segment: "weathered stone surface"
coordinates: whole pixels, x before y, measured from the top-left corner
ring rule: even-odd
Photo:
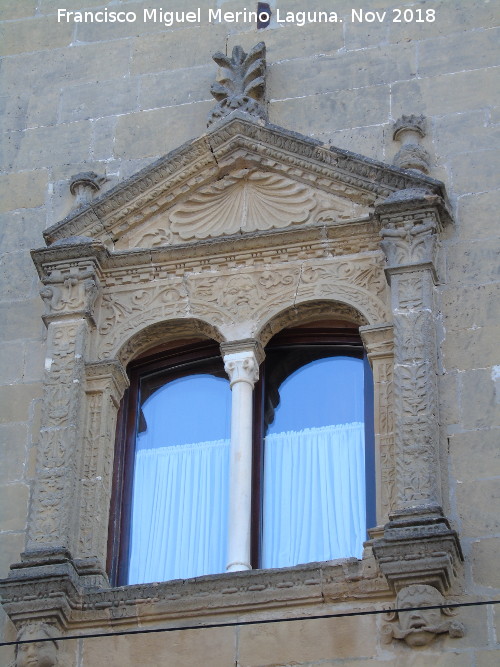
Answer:
[[[492,478],[464,482],[457,485],[457,503],[458,511],[462,524],[461,534],[465,537],[485,537],[500,533],[500,491],[498,480]]]
[[[35,321],[34,313],[41,314],[43,309],[38,298],[31,301],[21,301],[14,303],[6,302],[0,305],[0,330],[3,340],[19,340],[19,333],[22,332],[24,338],[29,339],[41,339],[43,324],[39,321]]]
[[[416,74],[416,51],[414,45],[392,46],[380,47],[371,50],[349,51],[331,56],[323,56],[315,59],[297,58],[277,63],[270,68],[270,88],[273,101],[295,97],[323,94],[341,90],[344,98],[346,90],[364,88],[391,83],[395,81],[410,79]],[[370,62],[369,68],[364,66],[368,57]]]
[[[442,305],[444,317],[444,324],[446,331],[467,330],[475,330],[487,326],[496,326],[500,324],[500,314],[497,304],[500,298],[500,282],[466,284],[462,282],[446,289],[442,293]]]
[[[0,508],[0,524],[4,530],[12,531],[15,530],[24,530],[28,504],[29,487],[21,483],[10,483],[12,484],[2,485],[0,492],[4,500]]]
[[[484,429],[453,434],[449,439],[449,447],[451,466],[455,477],[462,482],[469,482],[483,478],[500,476],[500,451],[498,445],[500,437],[500,429]]]
[[[393,97],[392,114],[398,116],[409,111],[409,104],[408,100],[412,100],[411,105],[412,110],[417,104],[420,112],[427,116],[447,114],[484,108],[485,106],[498,105],[500,101],[500,96],[498,82],[499,73],[496,67],[483,70],[459,72],[454,74],[443,75],[415,80],[395,83],[392,87]]]
[[[0,424],[0,459],[3,463],[0,467],[0,483],[3,484],[15,481],[21,480],[24,474],[27,455],[28,433],[28,428],[26,424],[12,423]]]
[[[41,396],[41,388],[40,384],[31,383],[33,384],[16,384],[0,386],[0,402],[3,406],[3,410],[0,416],[1,423],[18,422],[27,422],[31,416],[30,409],[32,400]]]
[[[436,39],[426,40],[425,47],[420,48],[419,65],[418,70],[420,76],[434,76],[446,71],[451,73],[467,70],[476,70],[499,65],[494,56],[495,52],[493,45],[497,43],[500,37],[500,31],[497,27],[484,31],[470,31],[465,40],[463,33],[454,34]],[[456,54],[452,60],[449,56],[450,52]]]
[[[160,156],[201,133],[206,125],[205,117],[213,104],[209,101],[185,105],[169,107],[156,110],[134,113],[119,117],[116,129],[116,137],[114,153],[116,157],[133,157]],[[159,127],[169,127],[169,132],[158,132]]]
[[[477,651],[475,653],[476,667],[497,667],[498,663],[499,651],[500,649],[494,648],[489,650]]]
[[[37,282],[36,274],[33,270],[32,265],[31,258],[28,252],[23,251],[12,252],[5,256],[0,266],[0,280],[4,286],[2,300],[17,300],[20,293],[28,297],[35,295],[37,290]]]
[[[466,430],[475,429],[482,429],[500,426],[500,398],[495,387],[496,374],[494,370],[490,369],[478,369],[464,372],[461,376],[461,381],[462,385],[461,389],[462,397],[467,397],[462,400],[463,405],[462,410],[462,424]]]
[[[354,125],[358,126],[373,125],[387,122],[389,117],[389,106],[388,89],[383,86],[372,86],[364,89],[362,97],[355,91],[349,90],[344,92],[341,98],[335,93],[309,96],[305,105],[303,99],[292,99],[284,101],[272,101],[269,106],[269,118],[271,122],[298,131],[313,135],[331,130],[340,130]],[[314,123],[310,122],[314,116]]]
[[[69,24],[59,24],[50,17],[37,17],[20,21],[14,21],[8,24],[3,24],[0,28],[1,32],[0,51],[0,55],[11,55],[17,53],[38,51],[56,48],[56,47],[69,46],[72,37],[73,27]]]
[[[83,640],[82,658],[85,665],[96,665],[103,662],[111,667],[134,667],[138,664],[150,667],[155,667],[160,664],[182,667],[193,667],[193,665],[202,665],[206,667],[235,667],[235,630],[231,628],[222,628],[208,631],[198,630],[194,631],[172,632],[144,635],[139,637],[129,636],[110,638]]]
[[[459,284],[465,287],[469,285],[479,285],[499,280],[499,268],[495,260],[500,252],[500,240],[492,239],[487,243],[476,241],[461,242],[447,248],[448,262],[448,283],[455,285]]]
[[[205,25],[200,27],[185,28],[161,34],[142,37],[135,40],[131,64],[131,75],[158,72],[202,65],[212,65],[211,54],[218,50],[224,41],[225,29],[222,25]],[[196,44],[203,43],[203,49],[196,48]],[[168,96],[166,92],[166,104],[168,104]]]
[[[110,188],[184,140],[203,132],[205,111],[201,111],[215,73],[210,54],[240,44],[247,51],[264,36],[270,64],[269,94],[272,119],[326,143],[390,162],[398,149],[389,124],[401,114],[426,114],[429,134],[422,143],[433,158],[431,174],[445,181],[459,224],[441,235],[444,246],[436,262],[439,297],[434,311],[444,318],[438,327],[438,372],[447,371],[438,381],[440,433],[449,433],[449,459],[445,440],[439,443],[445,481],[450,474],[451,492],[444,485],[445,507],[459,508],[454,525],[465,535],[468,578],[462,582],[465,600],[471,600],[469,585],[485,591],[500,587],[494,565],[498,535],[495,479],[498,475],[499,377],[496,344],[499,315],[497,150],[500,109],[496,44],[499,7],[493,2],[440,0],[436,22],[351,24],[352,1],[337,0],[334,8],[344,20],[342,24],[276,25],[259,32],[252,25],[224,24],[164,29],[163,24],[113,26],[56,24],[59,0],[2,1],[0,11],[7,37],[3,44],[12,50],[2,62],[2,153],[7,172],[4,205],[20,209],[0,219],[1,251],[18,253],[6,272],[5,298],[15,299],[0,304],[0,331],[7,336],[3,366],[6,380],[15,384],[1,390],[7,421],[0,427],[9,453],[0,473],[2,484],[9,486],[35,476],[34,446],[25,472],[26,441],[38,443],[40,398],[25,397],[22,381],[32,388],[42,377],[45,327],[39,318],[42,300],[27,298],[29,279],[18,262],[22,250],[43,245],[41,230],[68,214],[72,203],[67,184],[76,171],[107,172]],[[298,235],[292,250],[283,235],[272,244],[262,242],[255,257],[249,246],[228,243],[215,260],[199,269],[210,253],[173,255],[172,248],[148,246],[148,268],[136,272],[134,256],[122,271],[119,304],[132,309],[131,330],[117,330],[113,345],[142,324],[187,313],[193,295],[174,291],[189,283],[190,289],[220,273],[226,282],[242,277],[241,288],[256,280],[260,321],[244,325],[250,332],[267,325],[265,320],[291,300],[331,298],[336,290],[360,304],[366,289],[379,294],[382,267],[366,262],[369,278],[363,283],[363,268],[339,280],[341,266],[345,269],[364,242],[364,253],[378,252],[377,228],[369,221],[358,235],[325,225],[323,241]],[[488,667],[498,662],[494,631],[500,636],[499,614],[491,608],[461,609],[460,614],[468,628],[465,638],[439,638],[433,646],[415,651],[403,646],[380,647],[358,660],[347,647],[341,659],[310,631],[283,637],[283,646],[272,646],[272,638],[256,633],[243,646],[248,665],[257,666],[253,657],[264,647],[259,664],[333,665],[340,659],[355,667],[378,660],[389,666]],[[236,629],[212,643],[194,632],[176,636],[172,654],[165,650],[171,635],[105,640],[87,640],[80,653],[63,654],[68,665],[117,664],[174,664],[233,665],[239,660]],[[130,591],[112,591],[104,609],[89,605],[84,622],[93,627],[161,623],[188,610],[194,623],[213,601],[202,585],[187,601],[169,599],[163,585],[142,590],[143,597],[166,596],[162,603],[130,602]],[[261,600],[263,616],[279,600],[301,614],[314,596],[345,600],[344,609],[354,609],[353,597],[387,599],[387,586],[380,578],[355,580],[343,573],[322,589],[316,584],[299,587],[271,589]],[[207,293],[212,315],[221,318],[204,330],[236,336],[238,309],[230,303],[224,315],[217,314],[218,299],[227,300],[212,285]],[[18,559],[25,539],[23,528],[0,535],[1,575]],[[154,294],[169,296],[156,313],[141,297],[138,306],[129,298],[135,289],[154,288],[158,282],[167,289]],[[221,594],[215,586],[211,594],[226,600],[215,618],[235,618],[229,599],[256,605],[256,593]],[[386,380],[378,381],[377,418],[389,425],[395,416],[387,409]],[[121,4],[140,13],[145,6],[182,9],[189,5],[142,0]],[[325,10],[324,0],[288,0],[286,10]],[[301,266],[300,278],[278,287],[272,283],[296,262]],[[375,299],[363,304],[378,322],[388,310]],[[235,12],[249,5],[243,0],[220,1],[217,6]],[[385,0],[367,0],[363,10],[392,10]],[[81,530],[82,543],[89,552],[103,539],[88,540],[88,523]],[[332,261],[322,278],[307,282],[328,255]],[[378,170],[370,205],[380,194],[386,175]],[[276,313],[272,327],[294,320],[289,313]],[[78,511],[101,501],[89,491]],[[394,442],[382,441],[389,459],[394,463]],[[316,639],[322,657],[299,639]],[[129,82],[140,84],[139,106],[129,87]],[[147,335],[127,350],[131,355],[148,342]],[[66,9],[82,10],[80,0],[66,0]],[[384,470],[384,486],[394,482],[389,464]],[[102,0],[87,0],[85,8],[101,8]],[[14,656],[4,649],[0,663],[9,664]],[[163,213],[144,208],[145,217]],[[376,377],[385,377],[382,361]],[[183,582],[176,593],[192,588]],[[256,572],[261,584],[266,574]]]
[[[453,337],[448,337],[445,342],[443,348],[443,362],[445,369],[471,370],[476,368],[489,367],[494,365],[499,361],[498,348],[498,342],[500,339],[500,325],[454,330]],[[463,353],[467,350],[466,354]]]
[[[214,69],[212,65],[201,65],[194,67],[145,75],[140,78],[139,109],[144,110],[172,106],[210,100],[209,86],[213,76]],[[165,95],[168,90],[168,96]]]
[[[310,57],[314,60],[317,53],[326,54],[334,53],[343,47],[343,27],[341,23],[336,24],[326,23],[307,24],[303,26],[289,24],[281,24],[279,28],[266,32],[264,36],[267,51],[268,61],[271,65],[276,61],[281,61],[290,59]],[[241,44],[246,51],[254,45],[262,33],[248,32],[241,32],[236,29],[236,34],[229,34],[227,38],[228,50],[232,49],[237,44]],[[324,9],[324,5],[309,1],[307,9],[314,10],[316,5],[318,10]],[[235,11],[241,10],[246,4],[239,3]],[[271,67],[269,73],[271,83],[273,75]],[[227,11],[226,10],[227,2],[223,10]]]
[[[16,382],[21,380],[23,375],[24,357],[22,346],[21,346],[18,341],[0,345],[0,384],[7,384]]]
[[[465,195],[459,198],[457,205],[459,230],[461,239],[470,239],[495,238],[497,233],[497,227],[495,223],[495,216],[491,215],[491,211],[496,209],[500,204],[500,190],[495,190],[479,194]]]
[[[71,163],[78,164],[85,161],[89,156],[89,147],[91,132],[90,125],[81,121],[78,123],[71,123],[49,127],[42,127],[25,130],[19,138],[19,149],[14,160],[14,167],[20,170],[38,168],[43,168],[49,161],[53,164],[64,164]]]
[[[500,572],[496,565],[497,557],[500,547],[500,538],[494,537],[479,541],[475,541],[472,546],[472,574],[475,583],[484,587],[500,589]]]
[[[1,206],[0,212],[10,211],[15,209],[24,208],[28,209],[40,206],[45,203],[48,175],[47,171],[43,169],[35,172],[23,172],[15,174],[5,175],[0,178]]]
[[[498,186],[498,182],[494,175],[494,172],[498,165],[498,157],[495,150],[490,149],[476,152],[468,152],[466,162],[463,155],[457,155],[450,159],[450,167],[456,191],[458,195],[482,191],[494,190]]]
[[[18,0],[4,0],[0,8],[0,21],[24,18],[33,16],[37,7],[37,0],[27,0],[23,3],[19,3]]]
[[[84,84],[77,86],[73,86],[64,90],[61,97],[60,114],[60,122],[64,123],[83,120],[103,116],[112,116],[121,115],[139,110],[139,79],[135,77],[131,78],[127,77],[108,82],[109,87],[113,89],[113,95],[109,97],[109,89],[102,86],[101,82]]]
[[[238,649],[239,661],[242,667],[251,667],[255,665],[281,665],[329,659],[333,654],[337,659],[350,657],[354,658],[359,657],[372,658],[376,651],[376,623],[374,617],[366,617],[324,619],[265,625],[241,627],[239,631]]]

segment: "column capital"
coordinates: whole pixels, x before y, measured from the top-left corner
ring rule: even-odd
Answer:
[[[221,350],[223,357],[225,370],[229,377],[231,387],[238,382],[245,382],[249,384],[253,387],[259,376],[259,366],[265,356],[262,347],[259,342],[254,339],[246,339],[238,341],[232,341],[221,343]]]

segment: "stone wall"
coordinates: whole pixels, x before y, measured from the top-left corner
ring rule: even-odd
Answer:
[[[449,455],[444,462],[447,512],[458,529],[465,554],[466,600],[499,597],[498,554],[500,550],[500,392],[499,235],[498,138],[500,134],[498,46],[500,10],[497,2],[481,0],[399,3],[398,8],[436,8],[436,20],[431,23],[393,23],[392,0],[364,0],[365,11],[388,11],[384,22],[351,23],[351,1],[334,2],[341,24],[278,25],[275,20],[263,32],[244,22],[209,25],[205,10],[219,7],[228,12],[255,8],[245,1],[202,0],[202,23],[165,28],[161,23],[91,24],[57,23],[57,9],[102,9],[103,0],[1,0],[2,68],[1,208],[0,401],[2,407],[0,489],[0,578],[24,548],[27,512],[38,436],[45,335],[36,273],[28,249],[43,246],[42,230],[66,216],[73,203],[68,181],[77,172],[92,171],[106,176],[106,190],[183,142],[204,132],[207,114],[214,104],[208,91],[217,69],[210,56],[240,43],[246,50],[262,39],[267,44],[269,121],[336,146],[390,163],[400,146],[392,138],[394,121],[403,114],[424,114],[428,131],[422,142],[432,158],[431,175],[445,182],[456,220],[443,242],[439,262],[439,303],[441,424]],[[464,639],[448,640],[443,653],[410,654],[399,658],[380,643],[375,617],[201,631],[204,641],[187,632],[148,637],[90,640],[70,646],[83,664],[157,664],[159,654],[166,664],[235,665],[335,664],[338,658],[356,666],[376,657],[388,664],[486,666],[498,663],[499,611],[485,606],[459,614],[468,628]],[[108,9],[134,11],[141,17],[144,8],[191,9],[197,3],[179,2],[115,2]],[[311,0],[306,4],[309,11],[325,9],[326,2]],[[285,10],[302,11],[305,4],[289,0]],[[0,662],[11,660],[10,649],[0,649]],[[13,628],[5,621],[6,639],[14,638]]]

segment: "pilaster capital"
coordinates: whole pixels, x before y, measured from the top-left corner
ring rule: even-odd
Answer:
[[[379,325],[366,325],[359,328],[360,334],[368,356],[371,361],[374,359],[392,357],[394,353],[394,339],[393,326],[390,324],[383,324]]]
[[[85,237],[76,237],[62,241],[49,248],[36,250],[31,253],[43,285],[39,293],[46,306],[46,311],[43,317],[46,324],[54,320],[79,317],[93,320],[94,306],[100,291],[101,264],[106,253],[103,245]]]
[[[249,384],[253,387],[259,376],[259,366],[264,358],[264,352],[259,342],[253,339],[246,339],[244,340],[221,343],[221,350],[223,357],[225,370],[230,379],[230,383],[231,389],[237,382],[245,382]]]
[[[411,188],[394,193],[383,202],[375,207],[375,213],[381,224],[380,236],[382,237],[381,246],[385,254],[390,268],[399,267],[406,267],[410,265],[423,265],[433,261],[437,235],[451,218],[445,203],[441,196],[422,188]]]
[[[129,380],[124,367],[119,360],[104,361],[96,362],[86,364],[85,368],[87,389],[90,391],[101,392],[110,386],[113,399],[117,405],[129,385]]]

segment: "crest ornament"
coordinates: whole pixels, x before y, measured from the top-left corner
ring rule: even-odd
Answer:
[[[227,76],[220,81],[213,83],[210,93],[219,102],[211,111],[208,117],[208,126],[237,110],[245,112],[258,118],[266,119],[267,115],[265,107],[265,71],[266,65],[265,58],[266,48],[264,42],[260,42],[250,50],[248,54],[239,46],[234,46],[231,58],[218,51],[212,58],[218,65],[226,70]]]

